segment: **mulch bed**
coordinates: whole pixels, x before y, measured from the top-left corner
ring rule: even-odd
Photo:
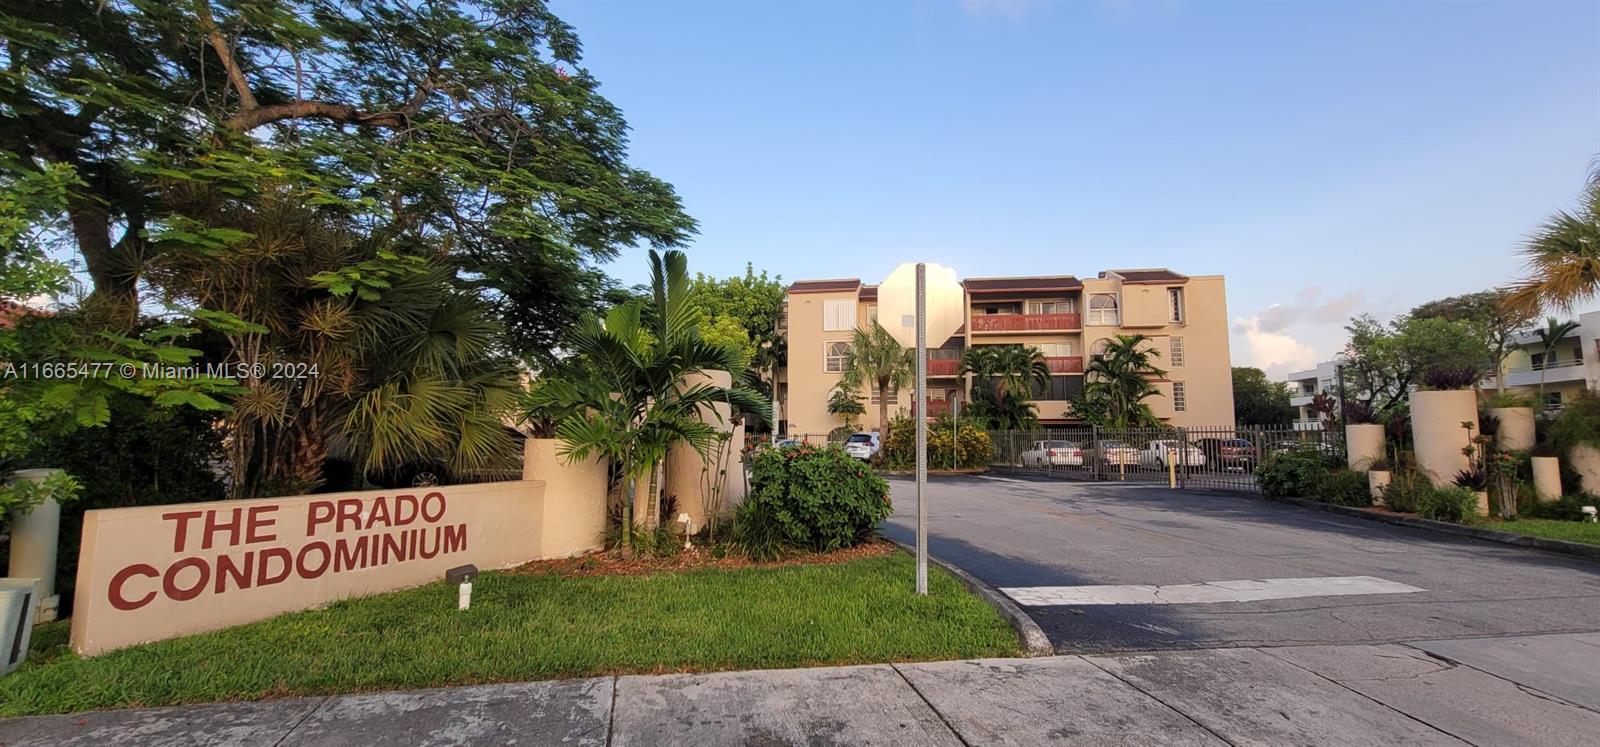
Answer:
[[[619,550],[600,551],[570,558],[534,561],[505,571],[514,574],[551,574],[567,577],[642,575],[703,569],[734,569],[833,564],[892,554],[898,550],[893,543],[883,539],[874,539],[857,546],[828,553],[798,553],[782,560],[770,562],[755,562],[734,552],[719,558],[714,557],[710,547],[697,545],[670,557],[649,557],[637,555],[626,559]]]

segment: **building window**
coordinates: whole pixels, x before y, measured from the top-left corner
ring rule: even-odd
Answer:
[[[1090,348],[1090,356],[1094,359],[1102,358],[1105,354],[1109,346],[1109,340],[1105,339],[1100,339],[1093,343]]]
[[[1088,323],[1092,325],[1113,326],[1118,326],[1120,322],[1116,297],[1110,294],[1097,294],[1091,297],[1089,305],[1089,318]]]
[[[875,385],[869,386],[870,392],[869,403],[875,406],[883,403],[883,399],[880,395],[880,389]],[[898,399],[898,386],[890,385],[888,393],[888,400],[890,404],[896,403]]]
[[[1531,368],[1534,370],[1541,370],[1545,368],[1545,355],[1542,353],[1533,353],[1531,356]]]
[[[1034,346],[1046,357],[1071,357],[1073,354],[1073,345],[1069,342],[1062,343],[1047,343],[1039,344]]]
[[[1175,380],[1172,384],[1172,392],[1173,408],[1175,412],[1186,412],[1186,387],[1184,382]]]
[[[1562,406],[1562,396],[1560,391],[1555,392],[1548,392],[1543,395],[1544,400],[1543,403],[1546,408],[1557,409]]]
[[[878,318],[878,310],[876,305],[869,305],[867,308],[867,327],[870,328],[877,324]]]
[[[1065,301],[1027,301],[1027,314],[1065,314],[1076,313],[1076,303],[1070,300]]]
[[[836,341],[834,342],[825,342],[825,360],[824,371],[830,373],[839,373],[844,370],[845,362],[851,351],[851,343],[846,341]]]
[[[1185,314],[1183,292],[1181,288],[1168,288],[1170,319],[1170,323],[1183,323],[1185,319]]]
[[[824,300],[824,314],[823,327],[824,331],[849,331],[855,329],[857,302],[853,299]]]
[[[1170,345],[1169,356],[1170,364],[1175,367],[1182,367],[1184,364],[1184,342],[1182,337],[1174,336],[1169,338]]]

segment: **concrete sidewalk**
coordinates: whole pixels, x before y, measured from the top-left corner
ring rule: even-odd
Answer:
[[[1243,648],[679,675],[607,677],[392,693],[77,714],[0,721],[0,745],[308,745],[383,744],[775,745],[1218,744],[1595,744],[1600,734],[1600,633],[1468,639],[1402,644]]]

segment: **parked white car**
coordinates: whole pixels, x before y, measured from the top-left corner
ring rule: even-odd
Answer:
[[[1064,466],[1084,466],[1083,450],[1075,442],[1060,440],[1033,441],[1029,450],[1023,452],[1020,456],[1023,467]]]
[[[1146,443],[1139,453],[1139,462],[1141,466],[1166,470],[1169,464],[1190,468],[1204,467],[1206,459],[1202,450],[1196,446],[1183,444],[1176,440],[1154,440]]]
[[[881,446],[879,432],[858,432],[848,437],[844,444],[844,448],[847,454],[855,459],[870,460],[880,451]]]

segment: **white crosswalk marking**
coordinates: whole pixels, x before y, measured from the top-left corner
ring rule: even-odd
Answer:
[[[1024,606],[1155,604],[1194,604],[1255,601],[1322,596],[1414,593],[1425,591],[1420,588],[1371,576],[1351,576],[1220,581],[1194,584],[1164,585],[1096,585],[1074,586],[1010,587],[1000,590]]]

